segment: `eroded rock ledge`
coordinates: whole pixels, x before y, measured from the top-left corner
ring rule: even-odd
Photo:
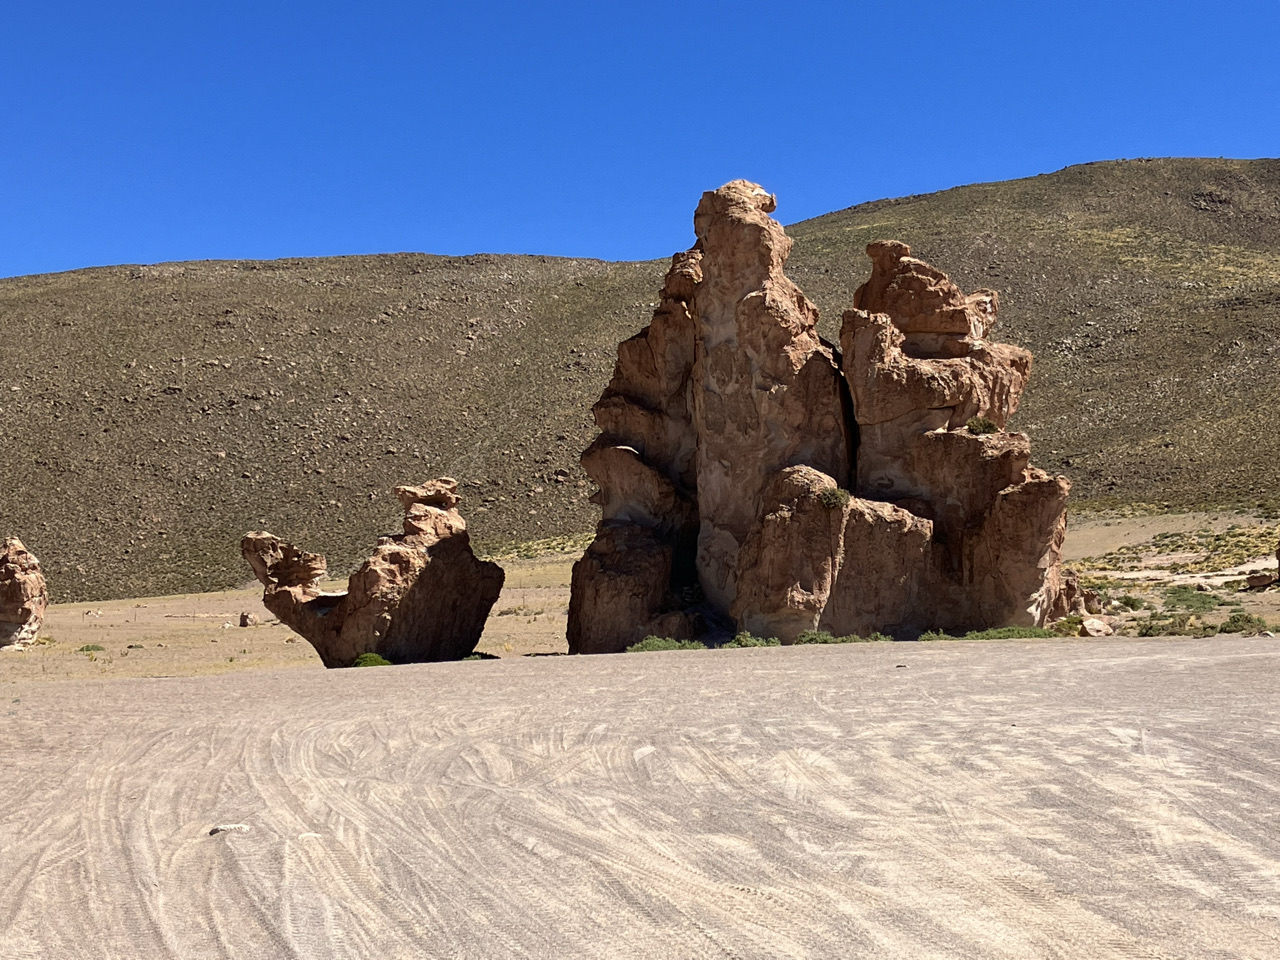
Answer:
[[[328,573],[325,557],[300,550],[268,532],[251,532],[242,539],[242,552],[264,589],[264,604],[272,613],[312,644],[327,667],[349,667],[361,653],[377,653],[394,664],[459,659],[471,655],[504,582],[504,571],[496,564],[476,559],[471,549],[465,521],[458,511],[457,481],[442,477],[420,486],[399,486],[394,489],[405,509],[403,534],[381,538],[372,556],[349,578],[347,592],[323,592],[319,586]]]
[[[6,538],[0,551],[0,647],[25,647],[37,638],[49,600],[47,586],[38,561],[18,538]]]
[[[620,346],[613,378],[593,410],[601,435],[582,456],[603,513],[595,539],[574,569],[568,627],[570,652],[616,652],[649,634],[681,637],[725,635],[740,628],[789,642],[806,629],[913,636],[925,630],[1042,624],[1061,600],[1060,554],[1069,481],[1031,467],[1028,437],[1003,430],[1027,383],[1032,357],[1020,347],[990,342],[999,304],[993,290],[967,294],[900,243],[878,241],[867,248],[873,270],[843,318],[839,350],[816,335],[817,309],[783,273],[792,242],[771,216],[776,199],[756,184],[737,180],[703,196],[694,217],[696,246],[674,257],[650,326]]]

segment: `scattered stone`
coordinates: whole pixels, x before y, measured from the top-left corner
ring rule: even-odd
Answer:
[[[361,653],[376,653],[395,664],[460,659],[472,654],[491,608],[500,593],[505,574],[499,565],[477,559],[471,549],[465,522],[458,511],[457,481],[441,477],[420,486],[399,486],[394,489],[405,510],[402,534],[381,538],[375,552],[349,579],[347,592],[323,592],[318,584],[328,573],[324,556],[303,552],[267,532],[248,533],[242,540],[242,553],[265,588],[263,601],[268,610],[312,644],[327,667],[348,667]]]
[[[1253,589],[1262,590],[1280,581],[1280,577],[1269,572],[1263,572],[1250,575],[1245,578],[1246,589]]]
[[[214,836],[221,833],[232,832],[249,832],[249,826],[244,824],[227,824],[215,826],[209,831],[209,836]]]
[[[1112,627],[1102,620],[1090,618],[1084,620],[1081,625],[1080,632],[1080,636],[1087,637],[1104,637],[1113,635],[1114,631]]]
[[[49,601],[47,586],[38,561],[18,538],[6,538],[0,551],[0,647],[22,649],[36,641]]]
[[[816,335],[817,309],[783,272],[792,241],[770,216],[776,199],[754,183],[735,181],[702,197],[694,218],[697,245],[673,258],[650,326],[620,346],[612,380],[592,412],[602,433],[582,455],[582,466],[600,489],[591,498],[603,509],[595,540],[574,567],[568,629],[571,653],[617,652],[648,635],[729,634],[741,629],[790,642],[803,630],[822,629],[840,635],[884,632],[911,637],[925,630],[1042,624],[1059,608],[1101,613],[1098,595],[1074,585],[1070,599],[1059,563],[1069,482],[1031,467],[1026,435],[1003,432],[1029,378],[1031,355],[1019,347],[989,342],[999,300],[991,290],[968,295],[898,242],[870,244],[873,273],[844,317],[840,351]]]
[[[239,619],[239,626],[245,628],[257,625],[259,622],[259,618],[254,614],[247,612],[241,612]]]

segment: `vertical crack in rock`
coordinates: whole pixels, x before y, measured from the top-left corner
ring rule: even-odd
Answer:
[[[740,628],[790,641],[806,629],[916,636],[925,629],[1042,624],[1059,598],[1067,481],[1031,467],[1028,437],[1003,431],[1028,381],[1032,356],[1020,347],[990,342],[999,304],[994,291],[965,292],[899,242],[871,243],[872,273],[843,317],[840,353],[816,334],[817,309],[782,272],[792,243],[771,216],[776,199],[754,183],[735,181],[703,196],[694,217],[697,245],[674,258],[651,326],[620,346],[614,377],[593,412],[602,434],[582,456],[603,514],[595,540],[574,569],[568,629],[571,653],[619,651],[646,635],[718,637]]]
[[[47,586],[38,561],[18,538],[7,538],[0,550],[0,647],[11,647],[19,649],[28,645],[37,638],[49,600]]]
[[[504,572],[497,564],[477,559],[471,549],[465,522],[458,510],[457,481],[442,477],[420,486],[399,486],[394,489],[405,510],[402,534],[381,538],[374,552],[349,579],[347,592],[325,592],[319,587],[328,570],[324,556],[304,552],[266,532],[248,533],[241,542],[242,552],[264,589],[263,605],[312,644],[327,667],[349,667],[361,653],[376,653],[395,664],[460,659],[472,653],[504,582]]]

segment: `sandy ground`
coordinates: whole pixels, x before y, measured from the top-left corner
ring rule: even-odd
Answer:
[[[6,683],[0,790],[0,957],[19,958],[759,958],[1277,958],[1280,945],[1280,640],[1210,639],[852,645],[489,661],[360,670],[260,670],[209,677]]]
[[[23,650],[0,649],[0,686],[17,679],[48,679],[192,676],[270,668],[324,669],[312,647],[273,618],[262,605],[260,586],[214,593],[50,606],[41,634],[46,641]],[[556,556],[503,563],[508,576],[476,650],[503,657],[567,652],[566,630],[571,566],[576,557]],[[244,629],[239,626],[241,613],[253,614],[260,623]]]
[[[1274,526],[1274,522],[1265,521],[1251,515],[1228,511],[1208,513],[1203,512],[1159,514],[1135,517],[1087,514],[1082,516],[1070,515],[1067,535],[1063,549],[1063,562],[1070,564],[1083,558],[1103,555],[1123,546],[1138,544],[1162,533],[1187,532],[1205,528],[1220,532],[1235,524],[1250,526]]]
[[[0,649],[0,692],[5,683],[20,679],[51,679],[191,676],[272,668],[323,670],[319,659],[307,643],[271,618],[261,603],[261,589],[256,586],[216,593],[79,604],[55,604],[50,608],[42,634],[49,641],[20,652]],[[538,559],[503,561],[507,576],[503,591],[493,610],[476,650],[501,657],[567,653],[566,630],[571,568],[576,556],[556,555]],[[1226,512],[1125,518],[1097,516],[1071,519],[1064,553],[1069,562],[1106,553],[1121,546],[1141,543],[1160,533],[1203,529],[1221,530],[1232,524],[1265,524],[1255,518]],[[1234,570],[1211,574],[1173,575],[1160,571],[1106,574],[1114,580],[1127,581],[1123,590],[1156,601],[1163,585],[1203,582],[1216,586],[1240,573]],[[1280,624],[1280,588],[1265,593],[1236,594],[1231,603],[1274,624]],[[253,614],[262,622],[249,628],[238,627],[241,612]],[[1275,565],[1274,557],[1263,557],[1263,564]],[[82,650],[87,646],[101,646],[103,650]],[[1215,620],[1228,616],[1226,606]]]
[[[510,957],[1277,958],[1280,942],[1280,639],[1235,637],[886,644],[527,659],[522,654],[563,653],[571,556],[507,562],[507,581],[478,648],[503,660],[326,672],[309,646],[267,615],[257,590],[52,607],[39,646],[0,654],[0,958]],[[1073,562],[1169,532],[1227,528],[1236,515],[1078,519],[1066,543]],[[1227,605],[1280,622],[1280,589],[1226,598]],[[1169,576],[1148,571],[1123,587],[1158,600]],[[268,622],[240,629],[242,611]],[[1200,573],[1176,581],[1223,580]]]

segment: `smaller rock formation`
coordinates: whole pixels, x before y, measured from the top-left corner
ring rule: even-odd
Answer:
[[[1097,638],[1111,636],[1114,634],[1114,630],[1109,624],[1102,620],[1093,618],[1083,620],[1079,633],[1083,637],[1092,637]]]
[[[7,538],[0,553],[0,647],[23,647],[34,641],[38,634],[49,600],[47,586],[36,557],[29,552],[18,538]]]
[[[1245,579],[1246,589],[1255,590],[1263,590],[1280,581],[1280,576],[1266,571],[1248,575]]]
[[[263,600],[267,609],[312,644],[327,667],[349,667],[361,653],[377,653],[393,663],[457,660],[472,654],[504,581],[504,572],[497,564],[478,560],[471,549],[465,522],[458,511],[457,481],[446,477],[418,486],[401,486],[394,488],[405,509],[403,534],[381,538],[372,556],[349,578],[347,592],[323,592],[318,584],[326,577],[326,558],[305,552],[267,532],[248,533],[242,540],[242,553],[265,588]]]
[[[1085,616],[1102,614],[1101,598],[1097,591],[1081,586],[1077,572],[1070,569],[1061,570],[1060,587],[1046,617],[1048,621],[1055,621],[1068,616]]]

